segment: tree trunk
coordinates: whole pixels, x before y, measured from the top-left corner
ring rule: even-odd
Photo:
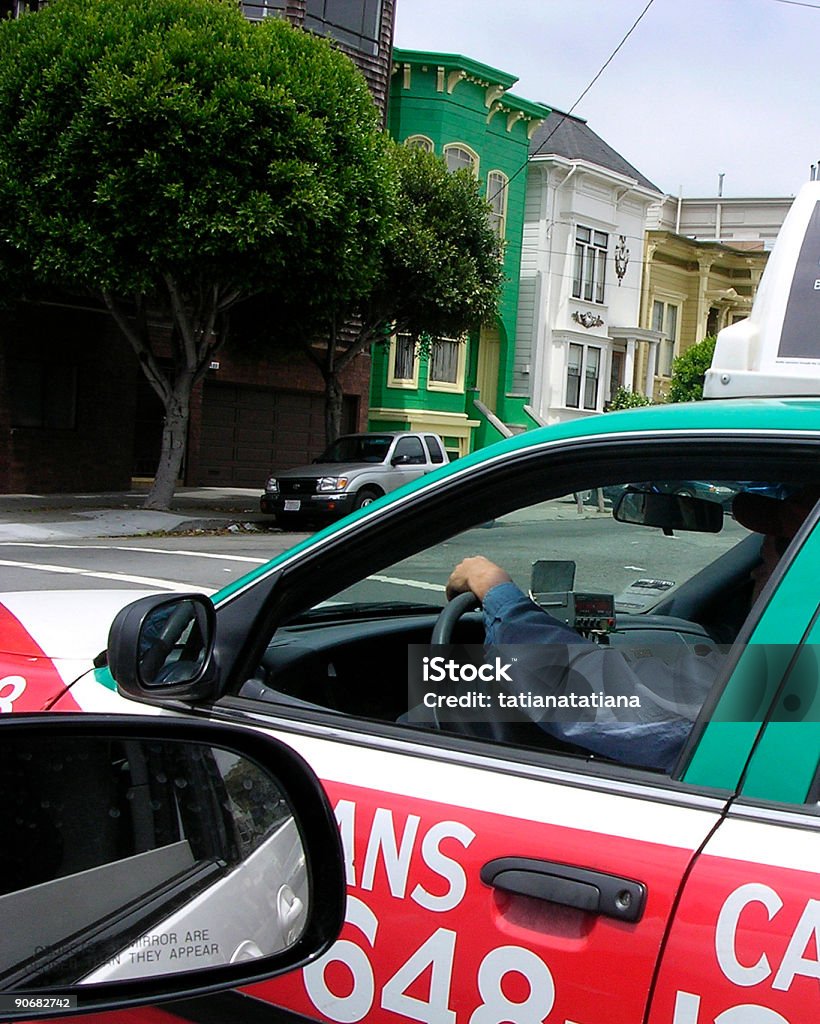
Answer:
[[[343,389],[337,372],[329,371],[324,374],[325,386],[325,424],[326,444],[330,445],[339,437],[341,430],[343,403]]]
[[[170,508],[186,451],[188,426],[190,409],[190,399],[193,383],[193,376],[189,373],[181,373],[177,378],[169,401],[166,405],[163,429],[161,453],[155,477],[143,506],[149,509],[166,510]]]

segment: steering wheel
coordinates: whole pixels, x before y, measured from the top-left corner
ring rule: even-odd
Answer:
[[[465,614],[480,607],[480,603],[478,599],[472,592],[468,591],[459,595],[447,603],[439,615],[434,625],[431,637],[431,645],[446,645],[452,643],[452,638],[456,623]]]

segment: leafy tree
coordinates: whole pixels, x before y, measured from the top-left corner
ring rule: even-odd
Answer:
[[[378,269],[392,193],[392,176],[375,108],[363,78],[350,61],[327,42],[272,18],[256,25],[246,21],[233,0],[59,0],[39,13],[0,23],[0,257],[25,262],[38,282],[98,296],[119,325],[166,410],[162,454],[147,507],[167,508],[184,455],[191,391],[229,334],[230,314],[252,295],[317,294],[340,309],[366,293]],[[150,321],[170,323],[172,368],[165,370]]]
[[[395,333],[409,333],[427,344],[439,337],[457,338],[496,315],[503,277],[502,247],[488,220],[488,205],[481,194],[479,182],[467,170],[450,173],[442,159],[416,148],[392,144],[389,157],[398,183],[391,229],[382,246],[378,273],[367,293],[351,301],[339,303],[335,297],[316,293],[301,295],[291,292],[294,308],[286,322],[290,331],[299,322],[303,346],[322,374],[326,387],[326,432],[329,443],[339,435],[343,396],[340,375],[356,356]]]
[[[716,342],[715,336],[708,336],[700,342],[692,346],[673,360],[671,381],[668,396],[669,402],[688,402],[702,399],[706,371],[710,368]]]
[[[607,411],[612,411],[647,406],[652,404],[652,400],[643,393],[633,391],[625,387],[621,386],[616,391],[607,407]]]

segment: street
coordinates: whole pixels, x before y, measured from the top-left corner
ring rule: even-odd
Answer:
[[[728,516],[720,534],[679,534],[668,538],[659,531],[618,524],[609,513],[600,514],[588,508],[584,516],[578,516],[574,504],[565,500],[534,506],[465,532],[441,544],[428,547],[412,557],[391,564],[388,554],[384,569],[332,599],[336,601],[408,601],[441,604],[449,570],[464,557],[483,553],[506,568],[523,588],[529,586],[532,563],[537,559],[571,559],[577,563],[575,589],[618,594],[637,578],[649,576],[681,583],[738,541],[745,532]],[[174,592],[194,589],[210,595],[307,537],[306,533],[262,532],[219,533],[0,543],[3,591],[39,591],[105,589],[156,590]]]

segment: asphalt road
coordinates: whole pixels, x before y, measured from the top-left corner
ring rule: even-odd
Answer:
[[[571,505],[524,511],[467,532],[400,562],[392,562],[387,552],[384,567],[334,600],[418,601],[442,605],[444,587],[450,568],[466,555],[485,554],[506,567],[521,586],[528,587],[533,560],[539,559],[571,559],[577,562],[575,588],[618,594],[637,578],[647,576],[682,582],[734,544],[745,532],[729,518],[719,535],[687,534],[666,537],[659,531],[615,523],[609,514],[578,516]],[[198,590],[212,594],[306,537],[306,533],[256,533],[188,535],[27,543],[9,542],[0,544],[1,591],[115,589]]]

